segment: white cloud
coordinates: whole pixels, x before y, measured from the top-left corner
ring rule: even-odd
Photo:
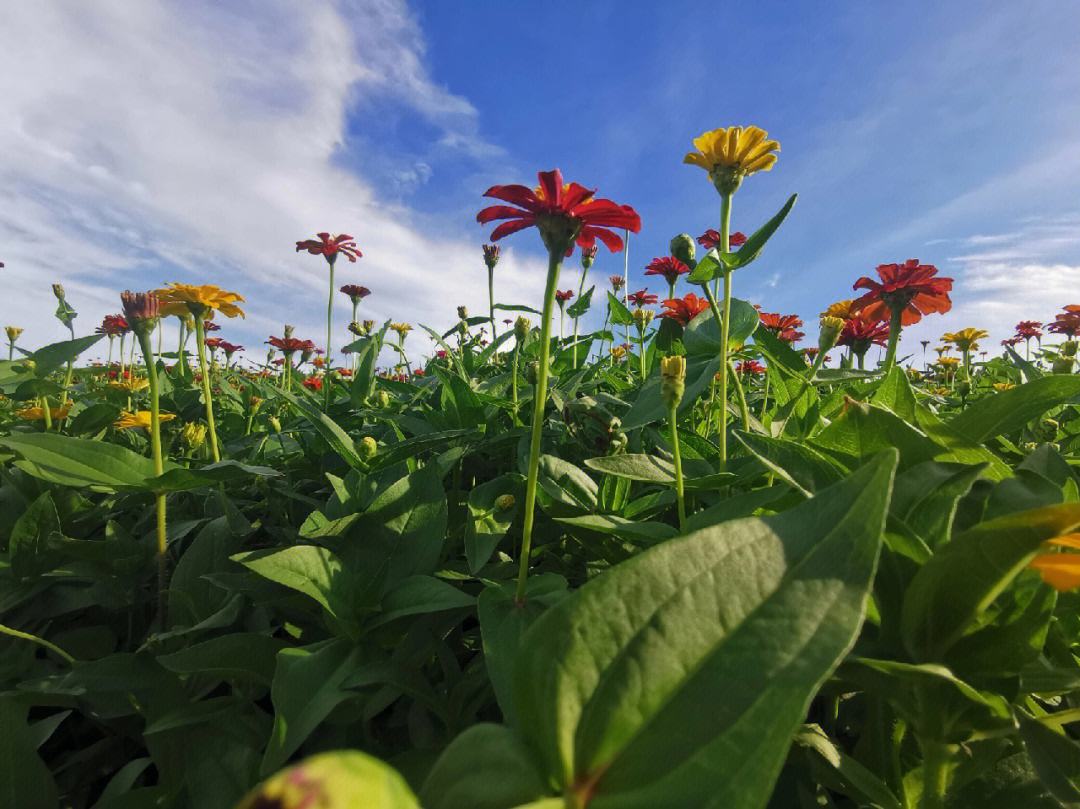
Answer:
[[[380,154],[349,137],[384,105],[396,105],[437,129],[440,148],[469,156],[503,157],[502,150],[482,139],[474,106],[435,83],[425,68],[423,36],[402,0],[360,0],[348,3],[175,4],[159,0],[5,4],[0,25],[0,93],[5,100],[5,126],[0,129],[0,259],[6,263],[0,322],[25,325],[27,346],[63,338],[63,328],[52,319],[51,281],[64,281],[83,333],[118,305],[118,289],[154,287],[168,280],[218,283],[246,294],[250,316],[245,324],[228,324],[229,338],[254,346],[286,320],[321,344],[327,273],[321,258],[293,253],[293,242],[323,229],[355,234],[365,255],[356,265],[339,262],[336,283],[360,282],[374,290],[361,309],[365,316],[443,325],[452,320],[456,304],[486,310],[485,274],[478,248],[487,232],[465,220],[454,237],[435,237],[407,207],[382,199],[363,166],[377,163]],[[508,249],[497,271],[500,299],[535,300],[543,283],[543,265]],[[398,180],[404,187],[426,183],[438,167],[419,154]],[[343,328],[348,316],[347,300],[338,294],[336,321]]]

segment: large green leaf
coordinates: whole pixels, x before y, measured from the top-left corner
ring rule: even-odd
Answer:
[[[26,721],[27,708],[14,698],[0,696],[0,759],[0,806],[21,809],[53,809],[60,805],[56,785],[48,768],[36,752],[34,740]]]
[[[957,536],[940,548],[915,576],[904,597],[902,617],[902,634],[905,646],[917,661],[938,660],[963,634],[973,622],[1026,566],[1043,542],[1080,525],[1080,503],[1058,505],[1010,515],[983,523]]]
[[[583,316],[587,313],[590,307],[592,295],[595,289],[595,284],[587,290],[572,304],[567,309],[566,313],[569,317],[577,319]]]
[[[340,458],[353,468],[362,470],[367,468],[357,452],[354,441],[339,425],[305,397],[300,397],[282,389],[266,395],[278,395],[289,401],[323,438]]]
[[[516,704],[520,726],[542,756],[547,774],[563,791],[592,796],[590,807],[686,806],[749,809],[765,806],[793,735],[815,691],[851,646],[859,629],[878,554],[897,453],[890,451],[873,460],[842,482],[797,507],[773,517],[732,521],[662,543],[597,577],[537,621],[526,635],[516,673]]]
[[[55,483],[72,486],[88,486],[106,489],[143,489],[147,479],[154,476],[154,467],[151,459],[118,445],[95,440],[74,438],[54,433],[27,433],[0,437],[0,445],[16,452],[21,457],[14,464],[30,474]]]
[[[710,310],[706,310],[692,320],[684,330],[682,339],[688,356],[714,356],[718,354],[721,342],[720,326]],[[731,304],[731,323],[729,331],[729,347],[733,350],[740,348],[755,332],[759,323],[758,311],[747,301],[733,298]]]
[[[486,564],[509,529],[520,510],[520,505],[523,500],[524,478],[518,474],[509,473],[483,483],[473,489],[469,494],[467,506],[469,511],[464,540],[466,556],[470,572],[476,573]]]
[[[972,441],[983,442],[995,436],[1012,432],[1057,406],[1080,399],[1080,375],[1053,375],[1037,379],[1011,389],[978,399],[949,421],[949,425]]]
[[[607,295],[611,324],[616,325],[629,326],[634,324],[633,316],[629,309],[614,295],[608,291]]]
[[[1042,723],[1021,714],[1020,719],[1020,732],[1033,765],[1043,783],[1065,809],[1080,809],[1080,745],[1062,733],[1052,730]]]
[[[287,548],[259,550],[241,553],[230,558],[264,577],[312,598],[331,614],[340,618],[349,618],[352,591],[349,578],[343,570],[340,559],[328,549],[312,545],[295,545]]]

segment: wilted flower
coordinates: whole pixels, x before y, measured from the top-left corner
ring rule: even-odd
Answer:
[[[562,291],[556,290],[555,295],[555,300],[560,307],[561,308],[570,300],[575,296],[572,290],[564,290]]]
[[[608,280],[612,287],[615,292],[617,292],[625,286],[625,281],[623,277],[618,275],[610,275]]]
[[[517,207],[502,205],[489,206],[478,213],[477,221],[482,224],[507,219],[492,232],[490,240],[495,241],[528,227],[537,226],[548,250],[557,250],[569,255],[575,243],[582,248],[592,247],[599,238],[613,253],[622,249],[623,241],[611,228],[626,229],[637,234],[641,225],[640,218],[633,208],[595,197],[595,192],[577,183],[564,183],[560,169],[538,173],[539,186],[533,189],[520,185],[493,186],[486,191],[484,196],[506,201]]]
[[[296,242],[296,252],[306,251],[314,255],[322,255],[329,264],[334,264],[339,254],[345,255],[349,261],[354,263],[362,254],[352,236],[347,234],[341,234],[332,237],[328,232],[316,233],[317,239],[310,239]]]

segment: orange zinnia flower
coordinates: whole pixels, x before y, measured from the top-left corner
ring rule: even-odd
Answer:
[[[668,299],[663,301],[661,306],[665,309],[658,316],[672,319],[685,326],[698,315],[710,308],[707,299],[698,297],[693,293],[689,293],[680,299]]]
[[[889,322],[894,309],[902,312],[900,325],[907,326],[919,322],[924,314],[948,312],[952,307],[948,293],[952,290],[953,278],[937,277],[938,270],[934,265],[922,264],[916,259],[909,259],[903,264],[884,264],[877,267],[880,283],[868,277],[861,277],[853,284],[853,288],[870,290],[857,300],[854,307],[870,320]]]

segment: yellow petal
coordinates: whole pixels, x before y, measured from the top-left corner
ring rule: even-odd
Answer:
[[[1063,553],[1043,554],[1034,558],[1029,566],[1039,572],[1043,581],[1058,591],[1065,591],[1080,587],[1080,554]]]

